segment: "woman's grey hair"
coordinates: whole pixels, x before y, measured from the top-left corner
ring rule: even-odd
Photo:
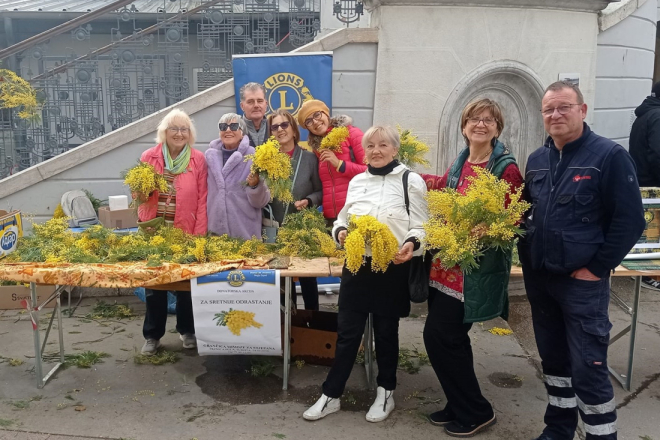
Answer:
[[[365,150],[370,141],[373,136],[377,134],[384,140],[398,150],[400,146],[400,136],[397,130],[390,126],[373,126],[366,131],[363,136],[362,141],[362,145]]]
[[[226,123],[228,124],[234,121],[238,122],[240,131],[246,136],[248,132],[247,130],[247,126],[243,118],[239,115],[235,113],[226,113],[219,119],[219,123]]]
[[[196,139],[196,130],[192,120],[187,113],[180,109],[175,108],[166,115],[161,121],[158,126],[155,141],[160,144],[166,142],[166,130],[170,127],[176,126],[180,128],[189,127],[189,140],[188,144],[192,147],[194,146]]]

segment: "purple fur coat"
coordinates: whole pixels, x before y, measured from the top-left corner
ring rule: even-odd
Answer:
[[[211,142],[205,153],[208,170],[208,196],[207,200],[208,232],[220,235],[227,234],[232,237],[238,237],[249,240],[252,236],[262,237],[262,208],[266,206],[270,200],[270,192],[261,179],[256,188],[250,188],[244,184],[249,174],[252,161],[244,162],[245,155],[254,154],[255,149],[249,145],[249,136],[244,136],[235,153],[232,154],[223,166],[222,142],[219,138]]]

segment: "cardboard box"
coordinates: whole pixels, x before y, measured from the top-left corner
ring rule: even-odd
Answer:
[[[99,220],[103,226],[113,229],[120,229],[137,227],[137,214],[135,210],[131,208],[127,209],[110,211],[109,207],[105,206],[98,209],[98,216]]]
[[[20,301],[25,298],[30,305],[31,303],[30,287],[22,285],[6,286],[0,286],[0,310],[24,309]],[[37,287],[37,292],[38,304],[46,300],[55,290],[55,286],[39,285]],[[45,306],[47,308],[53,308],[56,303],[55,299]]]
[[[15,250],[18,242],[18,239],[23,236],[22,219],[20,211],[16,211],[8,212],[0,209],[0,259],[7,255]]]
[[[310,364],[331,366],[334,360],[337,337],[337,313],[320,311],[301,310],[297,309],[295,315],[292,315],[291,344],[291,355],[292,359],[301,359]]]

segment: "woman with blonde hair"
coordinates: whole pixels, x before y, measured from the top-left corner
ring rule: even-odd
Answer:
[[[354,178],[349,184],[345,204],[334,224],[333,237],[342,246],[347,236],[349,220],[351,216],[371,215],[389,227],[397,241],[399,249],[392,264],[383,272],[373,272],[371,268],[371,249],[367,248],[363,264],[354,275],[344,266],[340,286],[337,325],[337,339],[334,363],[322,387],[322,397],[302,415],[307,420],[316,420],[340,410],[340,399],[355,362],[368,315],[373,313],[375,344],[378,368],[376,399],[365,417],[368,422],[380,422],[387,418],[395,406],[393,394],[397,384],[396,375],[399,351],[398,327],[400,318],[409,316],[410,304],[408,283],[410,270],[410,261],[414,254],[421,255],[424,236],[423,224],[427,219],[426,187],[422,178],[409,170],[395,159],[400,145],[399,133],[391,127],[376,126],[369,129],[362,139],[368,162],[368,170]],[[406,192],[410,201],[406,205]]]
[[[138,207],[138,217],[141,223],[161,218],[161,223],[181,229],[190,234],[205,235],[207,231],[207,168],[203,153],[193,147],[196,136],[195,126],[188,115],[180,109],[174,109],[163,118],[157,129],[156,146],[145,151],[140,160],[153,166],[157,172],[163,175],[168,183],[168,191],[164,193],[140,194],[134,195],[144,201]],[[145,341],[141,354],[154,355],[160,346],[160,340],[165,332],[167,317],[167,292],[145,289],[147,307],[143,329]],[[176,328],[180,335],[184,348],[196,348],[196,342],[193,318],[191,295],[190,291],[178,291],[176,312],[177,320]]]

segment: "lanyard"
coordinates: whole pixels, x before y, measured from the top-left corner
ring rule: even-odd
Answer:
[[[299,151],[297,164],[292,183],[292,187],[291,190],[293,191],[297,177],[300,164],[302,160],[302,156],[303,152],[301,148],[299,146]],[[291,203],[288,203],[285,209],[283,220],[286,216],[288,212],[290,204]]]

